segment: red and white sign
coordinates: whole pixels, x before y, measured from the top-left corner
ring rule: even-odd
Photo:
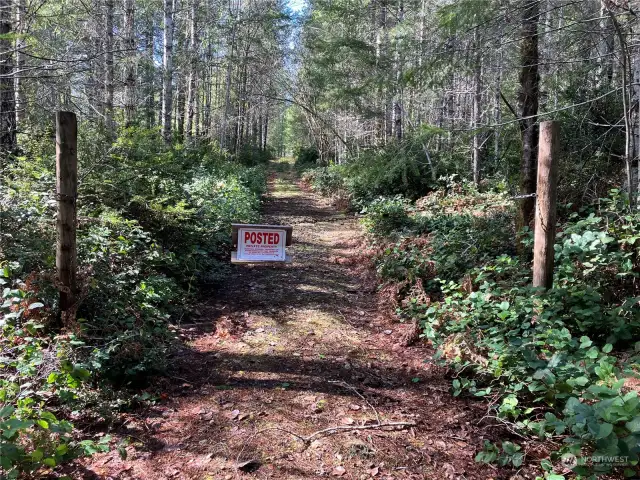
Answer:
[[[286,261],[286,255],[285,251],[287,234],[285,230],[273,229],[264,229],[254,227],[250,228],[238,228],[238,240],[237,261]]]

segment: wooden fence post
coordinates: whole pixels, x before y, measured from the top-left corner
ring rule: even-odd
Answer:
[[[57,219],[57,239],[56,260],[58,287],[60,291],[60,312],[68,312],[76,303],[76,206],[77,188],[77,124],[76,115],[71,112],[56,112],[56,179],[58,212]]]
[[[533,276],[533,286],[548,289],[552,287],[553,283],[554,257],[554,248],[556,229],[557,187],[559,139],[559,123],[552,121],[540,123],[537,181],[537,192],[535,216]]]

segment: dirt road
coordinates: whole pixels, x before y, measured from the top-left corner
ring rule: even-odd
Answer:
[[[449,393],[450,381],[439,367],[424,362],[430,351],[425,347],[403,347],[400,340],[407,327],[379,315],[374,279],[362,250],[362,232],[356,218],[337,212],[327,200],[301,188],[287,165],[280,164],[272,177],[264,207],[264,223],[294,225],[293,264],[275,266],[234,266],[225,286],[201,306],[198,325],[184,325],[181,332],[189,341],[173,362],[175,369],[165,381],[163,400],[145,412],[130,416],[118,433],[131,438],[126,461],[115,452],[96,457],[86,465],[85,475],[97,474],[98,478],[139,479],[223,479],[246,478],[301,479],[329,478],[436,479],[507,478],[495,470],[475,463],[473,458],[485,432],[476,425],[486,406],[455,399]],[[405,423],[394,428],[363,428],[380,423]]]

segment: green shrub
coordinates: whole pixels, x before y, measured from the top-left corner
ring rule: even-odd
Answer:
[[[362,208],[378,197],[392,197],[398,195],[413,199],[423,195],[436,186],[431,180],[431,171],[425,159],[422,144],[416,139],[411,138],[400,144],[393,142],[384,147],[361,151],[355,156],[350,156],[344,164],[329,166],[315,169],[311,175],[313,187],[325,195],[343,194],[349,197],[355,207]],[[297,151],[297,165],[311,165],[315,163],[316,150],[310,148]]]
[[[392,281],[400,283],[407,281],[412,284],[418,280],[429,280],[434,278],[435,272],[434,262],[431,258],[432,251],[428,246],[426,239],[406,238],[386,247],[375,259],[376,269],[379,276],[383,281]]]
[[[444,288],[444,301],[428,306],[411,301],[406,314],[422,319],[425,335],[440,347],[440,355],[465,375],[453,381],[454,396],[465,392],[477,397],[502,398],[496,409],[496,415],[512,425],[518,431],[544,439],[563,434],[569,436],[559,454],[587,451],[595,455],[628,456],[630,462],[639,460],[634,420],[640,422],[640,410],[635,392],[629,395],[622,393],[623,372],[616,358],[609,354],[613,348],[611,344],[597,345],[590,339],[584,320],[593,318],[594,312],[605,309],[588,296],[580,296],[580,304],[574,292],[560,288],[541,292],[523,284],[519,261],[504,256],[490,267],[477,270],[474,280],[480,283],[477,291],[468,293],[459,284],[449,283]],[[576,472],[589,473],[591,468],[583,464]],[[603,323],[610,321],[606,314],[598,319]]]
[[[24,282],[11,282],[12,271],[6,263],[0,267],[0,285],[4,287],[0,309],[0,407],[0,468],[4,478],[18,478],[21,473],[32,473],[44,468],[52,468],[73,458],[109,449],[109,437],[105,436],[97,442],[87,439],[80,441],[71,423],[63,419],[73,408],[83,383],[91,376],[87,366],[74,358],[74,349],[85,344],[76,335],[70,334],[63,337],[54,337],[44,333],[46,318],[52,312],[32,294]]]
[[[318,161],[320,157],[317,148],[313,147],[297,147],[294,153],[295,161],[295,167],[301,170],[317,167]]]
[[[430,234],[431,259],[435,262],[437,276],[444,279],[460,280],[468,271],[489,261],[500,255],[515,253],[515,238],[514,217],[509,213],[498,211],[479,216],[471,214],[443,214],[430,217],[416,217],[415,221],[417,232]]]
[[[1,466],[11,478],[46,466],[53,467],[80,454],[107,449],[108,437],[100,443],[81,438],[66,419],[74,408],[90,415],[93,410],[119,409],[131,401],[114,396],[112,385],[141,385],[145,377],[164,370],[176,339],[169,324],[190,314],[189,305],[199,287],[222,278],[231,244],[231,222],[255,222],[266,185],[265,161],[247,157],[239,161],[210,145],[198,143],[166,147],[157,130],[126,128],[112,145],[106,145],[98,129],[82,124],[79,157],[78,235],[78,308],[61,330],[55,317],[59,293],[54,286],[55,207],[52,149],[36,141],[25,145],[25,156],[15,159],[3,171],[5,181],[0,187],[0,265],[1,283],[9,284],[8,275],[28,279],[5,287],[0,317],[0,426]]]
[[[409,226],[411,222],[410,218],[407,213],[408,206],[408,201],[400,196],[389,198],[381,197],[374,200],[365,207],[361,213],[365,214],[363,222],[368,232],[372,234],[385,236]]]
[[[414,199],[426,194],[429,190],[435,187],[431,180],[431,172],[428,163],[425,159],[421,143],[417,139],[409,138],[401,143],[393,142],[382,148],[363,151],[355,158],[349,160],[346,165],[345,174],[345,183],[355,202],[361,205],[379,196],[390,196],[401,195],[407,198]]]
[[[246,144],[241,146],[236,155],[236,159],[240,164],[250,167],[265,164],[275,156],[271,148],[263,149],[254,144]]]
[[[314,189],[318,191],[323,195],[340,195],[346,193],[342,166],[334,165],[327,167],[321,167],[306,172],[307,178],[311,180],[311,183]]]
[[[173,340],[168,328],[168,320],[188,298],[188,293],[177,283],[179,263],[175,255],[162,249],[135,221],[126,221],[114,216],[88,225],[81,230],[79,237],[79,259],[82,265],[91,265],[90,270],[86,272],[84,297],[77,312],[77,316],[82,335],[93,338],[93,349],[88,351],[85,358],[95,378],[104,378],[118,382],[163,370],[166,365],[166,357]]]
[[[622,350],[640,336],[640,306],[634,292],[639,254],[637,243],[640,214],[629,212],[626,202],[614,191],[611,198],[602,200],[595,209],[586,209],[582,215],[574,214],[560,230],[556,243],[554,288],[546,291],[531,288],[531,266],[514,257],[504,255],[492,261],[478,257],[481,265],[469,270],[470,278],[463,287],[453,275],[441,279],[443,300],[426,305],[418,297],[406,299],[403,315],[421,320],[424,335],[440,348],[437,357],[464,374],[453,380],[453,395],[467,394],[501,400],[495,406],[495,414],[518,432],[545,439],[560,435],[565,437],[563,445],[554,455],[575,455],[579,460],[574,472],[585,477],[609,473],[615,468],[604,463],[586,463],[587,456],[624,457],[630,474],[639,460],[640,408],[637,392],[624,390],[625,377],[637,370],[637,354],[623,353],[620,357],[629,359],[626,364],[613,354],[614,347]],[[488,445],[477,460],[508,462],[509,456],[494,445]],[[435,240],[442,231],[455,232],[457,226],[444,222],[433,223],[433,258],[439,249]],[[457,267],[449,271],[439,269],[438,274],[456,275],[461,271]],[[554,468],[546,460],[542,466],[550,473]]]

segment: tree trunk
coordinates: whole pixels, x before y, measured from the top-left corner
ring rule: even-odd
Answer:
[[[392,127],[394,135],[397,141],[401,141],[403,137],[402,118],[402,110],[403,106],[402,91],[403,60],[402,55],[402,37],[396,33],[395,38],[394,65],[394,98],[392,107],[393,123]],[[404,1],[400,0],[397,15],[397,26],[400,27],[404,20]]]
[[[548,289],[552,287],[553,283],[554,257],[554,248],[556,229],[556,211],[559,139],[559,126],[557,122],[543,122],[540,127],[540,135],[537,195],[537,207],[535,217],[534,257],[533,266],[533,286]]]
[[[482,80],[482,67],[481,46],[478,37],[478,28],[476,28],[474,33],[476,54],[475,63],[475,74],[474,83],[475,89],[473,97],[473,126],[474,130],[473,141],[473,158],[472,162],[473,180],[475,185],[479,190],[481,177],[481,152],[482,136],[480,130],[482,110],[481,109],[482,91],[483,87]]]
[[[171,143],[172,137],[172,120],[173,98],[173,24],[173,19],[175,7],[175,0],[164,0],[164,43],[163,68],[162,123],[162,127],[163,137],[166,143]]]
[[[11,13],[11,0],[0,0],[0,157],[3,159],[7,152],[11,152],[15,149],[16,143],[16,114],[13,75],[12,54],[13,46],[9,36],[12,30]]]
[[[205,96],[203,108],[203,124],[202,133],[204,137],[209,137],[211,133],[210,125],[211,121],[212,95],[212,81],[214,70],[210,65],[212,61],[212,51],[211,42],[208,45],[205,62],[207,66],[206,69],[207,73],[206,78],[204,81],[203,87],[205,91]]]
[[[137,56],[135,36],[135,4],[134,0],[125,0],[124,6],[125,10],[124,15],[124,46],[127,55],[124,75],[125,79],[124,104],[125,125],[128,126],[132,125],[135,119],[136,111],[136,97],[135,93],[136,81],[136,64]]]
[[[182,142],[184,140],[185,134],[186,119],[185,112],[185,94],[184,81],[181,80],[181,76],[179,74],[177,77],[176,86],[177,90],[176,95],[176,101],[175,118],[177,130],[177,136],[178,140]]]
[[[25,0],[17,0],[16,9],[16,27],[18,35],[15,42],[16,54],[16,73],[14,77],[15,102],[16,120],[16,129],[19,129],[26,116],[26,99],[24,94],[24,90],[21,78],[25,64],[25,56],[23,50],[27,46],[22,36],[25,32],[26,22],[25,17],[26,9]]]
[[[600,38],[597,55],[598,59],[597,78],[596,85],[601,88],[608,88],[611,84],[613,76],[614,46],[614,36],[615,32],[611,21],[607,4],[608,0],[601,0],[600,5],[600,20],[599,22]]]
[[[401,141],[403,137],[402,116],[402,107],[398,101],[396,101],[393,106],[394,114],[394,129],[395,137],[397,141]]]
[[[104,125],[104,109],[105,105],[104,101],[105,95],[105,72],[104,51],[105,43],[103,38],[97,38],[94,40],[95,46],[95,51],[97,52],[98,56],[94,64],[94,85],[93,100],[96,107],[96,110],[100,117],[98,122],[102,125]],[[97,6],[98,10],[100,10],[100,4],[98,1]],[[100,15],[100,22],[102,22],[102,15]]]
[[[494,102],[494,121],[495,125],[494,130],[494,163],[497,165],[500,158],[500,150],[501,128],[500,124],[502,120],[501,109],[502,81],[502,73],[503,51],[501,45],[498,50],[497,61],[497,65],[496,84]]]
[[[146,42],[145,46],[147,58],[146,61],[146,107],[146,125],[150,130],[154,125],[156,107],[155,96],[155,82],[154,47],[154,43],[155,21],[154,21],[146,33]]]
[[[522,195],[533,195],[536,190],[536,170],[538,139],[537,117],[539,104],[539,75],[538,24],[540,12],[539,0],[524,0],[522,23],[522,38],[520,46],[520,56],[522,65],[520,75],[519,107],[520,127],[523,151],[521,161],[520,184],[520,191]],[[531,196],[521,200],[517,224],[518,232],[521,228],[530,226],[534,217],[535,199]]]
[[[57,224],[57,242],[56,255],[57,279],[60,285],[60,310],[71,314],[70,310],[76,305],[76,209],[77,185],[77,124],[76,115],[71,112],[56,112],[56,193],[58,205]]]
[[[196,25],[197,0],[191,0],[191,5],[189,23],[189,34],[190,38],[189,55],[189,74],[187,96],[187,111],[186,138],[190,140],[193,135],[194,117],[197,124],[196,98],[197,96],[196,84],[197,74],[197,48]]]
[[[636,49],[634,64],[635,64],[634,71],[634,86],[635,108],[635,139],[634,143],[635,147],[635,155],[638,171],[638,182],[637,191],[640,192],[640,45]]]
[[[264,117],[263,124],[263,137],[262,150],[266,152],[268,145],[268,133],[269,117],[268,112],[267,112]]]
[[[105,124],[107,131],[107,137],[111,139],[114,138],[114,131],[115,127],[113,114],[114,104],[114,57],[113,53],[114,47],[114,0],[106,0],[105,5],[105,36],[106,40],[105,63],[105,95],[104,104]]]
[[[236,28],[236,19],[233,19],[233,22],[230,41],[227,47],[229,54],[227,60],[227,67],[225,85],[225,100],[222,125],[220,131],[220,144],[221,148],[227,147],[228,127],[229,118],[231,107],[231,87],[232,65],[232,61],[235,44]]]

